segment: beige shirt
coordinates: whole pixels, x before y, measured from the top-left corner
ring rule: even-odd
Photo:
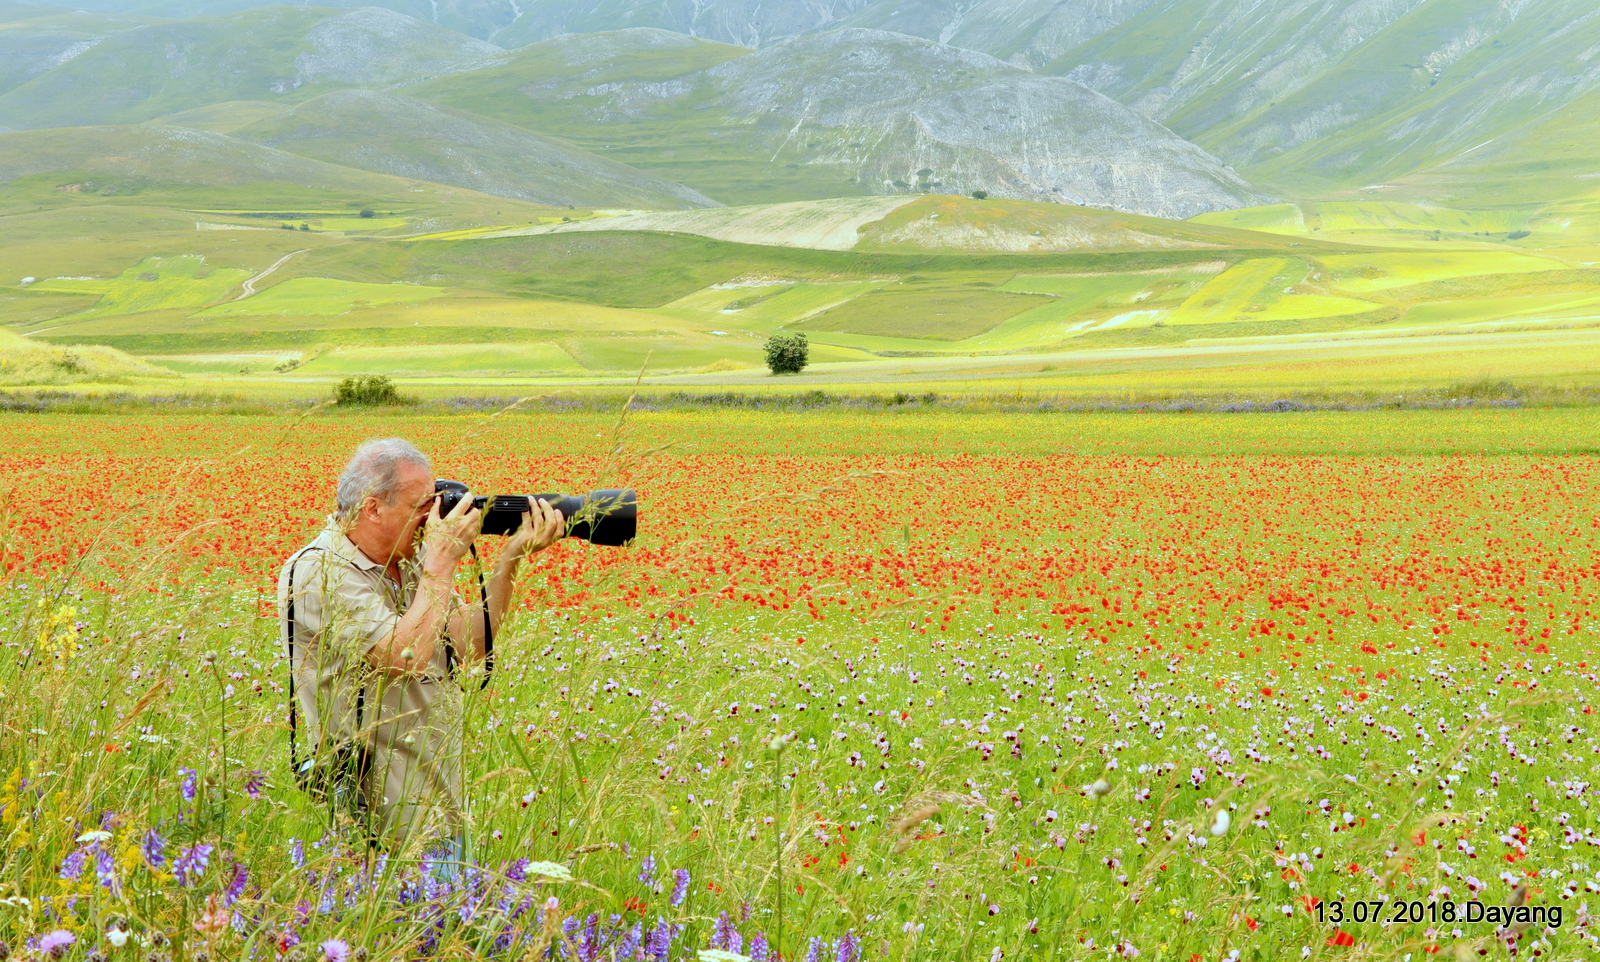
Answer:
[[[367,653],[393,631],[413,597],[422,572],[416,560],[401,562],[401,583],[390,580],[384,565],[365,556],[348,538],[337,516],[330,516],[326,527],[310,545],[295,554],[280,572],[278,590],[280,626],[286,614],[289,569],[293,565],[296,631],[292,664],[299,712],[296,741],[300,764],[324,745],[346,741],[359,732],[370,738],[371,764],[362,786],[375,830],[399,840],[460,832],[466,819],[462,785],[462,688],[447,672],[446,644],[439,643],[427,668],[398,678],[370,667]],[[362,717],[357,725],[358,701]]]

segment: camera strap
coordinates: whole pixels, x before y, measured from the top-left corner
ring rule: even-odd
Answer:
[[[475,545],[468,545],[473,558],[479,584],[483,618],[485,666],[485,675],[479,690],[486,688],[494,667],[493,634],[486,585],[480,560]]]
[[[289,698],[290,702],[289,729],[291,773],[298,783],[301,773],[301,764],[298,758],[297,741],[298,702],[296,692],[295,638],[297,634],[295,611],[294,575],[296,566],[307,552],[325,550],[314,546],[308,546],[296,554],[287,566],[286,617],[286,631],[289,665]],[[365,691],[364,682],[358,691],[356,703],[356,730],[359,738],[363,724]],[[366,753],[363,749],[361,756],[365,768]]]

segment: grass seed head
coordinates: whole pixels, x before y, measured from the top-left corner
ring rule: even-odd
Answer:
[[[895,822],[892,827],[895,834],[904,835],[940,811],[940,806],[935,803],[927,803],[914,810],[903,818]]]

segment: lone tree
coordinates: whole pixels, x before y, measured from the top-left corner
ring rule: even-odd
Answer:
[[[809,348],[806,335],[801,333],[775,334],[767,340],[764,347],[767,366],[774,375],[799,373],[807,366],[809,359]]]

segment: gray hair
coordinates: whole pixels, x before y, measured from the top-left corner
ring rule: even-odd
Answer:
[[[397,468],[403,463],[418,465],[431,474],[431,465],[427,457],[408,441],[398,438],[384,438],[367,441],[359,447],[341,472],[337,488],[337,511],[343,517],[348,518],[353,515],[363,501],[370,496],[379,498],[386,504],[394,504],[398,494]]]

